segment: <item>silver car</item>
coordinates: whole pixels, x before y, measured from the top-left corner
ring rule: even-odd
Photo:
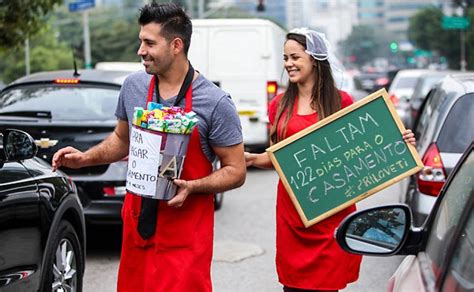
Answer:
[[[417,291],[473,291],[474,287],[474,214],[473,210],[474,206],[474,142],[468,148],[451,175],[445,186],[441,191],[432,212],[423,228],[417,228],[411,225],[411,213],[409,208],[402,204],[386,206],[380,206],[351,214],[343,221],[337,230],[336,237],[339,244],[346,251],[358,254],[379,256],[398,255],[408,255],[400,265],[389,281],[387,291],[392,292]]]
[[[420,172],[412,176],[404,201],[410,205],[414,214],[415,225],[421,225],[431,210],[440,190],[464,151],[474,139],[474,72],[465,74],[451,74],[442,79],[430,93],[422,106],[415,130],[417,138],[417,149],[422,159],[424,167]]]

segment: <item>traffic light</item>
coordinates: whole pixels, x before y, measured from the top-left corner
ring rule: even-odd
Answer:
[[[398,51],[398,44],[395,42],[391,42],[390,45],[390,49],[392,52],[393,53],[399,52]]]
[[[265,11],[265,9],[264,0],[258,0],[258,3],[256,8],[257,12],[261,12]]]

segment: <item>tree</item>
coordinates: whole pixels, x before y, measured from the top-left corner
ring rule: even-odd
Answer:
[[[54,30],[52,29],[50,25],[47,25],[30,39],[30,64],[32,73],[42,71],[73,68],[73,62],[71,50],[67,44],[59,42],[56,38]],[[3,80],[6,84],[24,75],[25,73],[25,68],[24,49],[18,49],[18,47],[14,47],[0,52],[0,80]]]
[[[138,38],[139,26],[137,20],[138,9],[127,7],[123,9],[115,7],[99,7],[89,11],[89,19],[91,46],[91,54],[92,64],[103,61],[138,61],[140,60],[136,53],[138,46]],[[84,60],[84,52],[83,48],[84,44],[82,25],[82,15],[79,13],[71,13],[63,9],[59,9],[57,13],[57,18],[56,25],[60,33],[59,39],[74,48],[74,55],[79,60]]]
[[[389,38],[386,34],[382,34],[371,26],[363,25],[354,26],[350,35],[340,43],[344,56],[356,56],[355,63],[360,66],[364,65],[365,63],[369,62],[378,57],[386,57],[389,52]]]
[[[60,4],[63,0],[16,0],[12,1],[8,0],[2,0],[0,7],[0,50],[4,50],[13,47],[17,46],[25,41],[29,36],[33,35],[40,30],[47,20],[47,16],[53,9],[56,4]]]
[[[450,68],[459,69],[460,53],[460,35],[459,30],[444,30],[441,25],[443,16],[443,12],[438,7],[429,7],[420,11],[411,18],[409,23],[408,36],[409,40],[420,49],[437,52],[442,56],[446,57]],[[471,29],[466,32],[466,44],[468,45],[467,52],[469,52],[469,48],[473,49],[472,42],[474,38],[474,33]],[[474,8],[470,8],[468,15],[472,22],[474,18]],[[471,59],[468,63],[468,68],[473,68],[473,62]]]
[[[471,28],[471,30],[469,30],[466,34],[466,51],[467,69],[470,70],[474,70],[474,30]],[[469,8],[467,14],[471,22],[471,27],[473,26],[474,24],[474,5],[473,3],[473,7]]]

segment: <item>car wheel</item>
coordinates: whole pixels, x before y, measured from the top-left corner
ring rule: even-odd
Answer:
[[[53,237],[53,241],[52,248],[45,253],[46,259],[46,265],[43,269],[43,287],[42,291],[65,292],[72,291],[82,291],[82,276],[84,265],[83,258],[78,237],[72,225],[66,221],[62,221],[59,225],[58,230]]]
[[[223,199],[224,193],[218,193],[214,195],[214,210],[216,211],[220,209],[221,209],[223,203]]]

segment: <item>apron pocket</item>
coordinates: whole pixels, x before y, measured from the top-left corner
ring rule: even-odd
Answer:
[[[192,249],[195,240],[196,228],[199,223],[197,219],[197,212],[188,206],[184,206],[179,208],[169,207],[164,203],[159,205],[157,228],[157,234],[155,243],[157,251],[177,249]]]

